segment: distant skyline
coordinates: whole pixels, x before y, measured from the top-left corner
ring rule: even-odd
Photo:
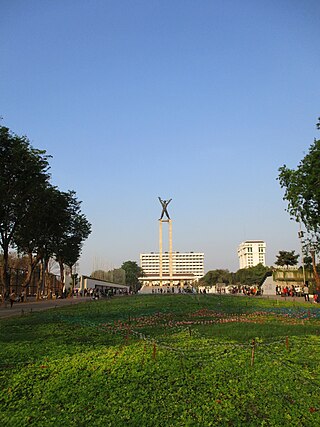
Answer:
[[[27,135],[34,147],[46,150],[51,156],[52,183],[62,190],[75,190],[82,203],[82,210],[92,224],[92,233],[85,243],[80,261],[80,273],[89,275],[95,267],[110,269],[119,267],[126,260],[139,261],[139,253],[158,251],[158,220],[161,210],[158,198],[173,199],[168,209],[173,222],[173,251],[205,252],[205,270],[224,268],[235,271],[239,268],[237,248],[245,240],[262,240],[266,242],[266,265],[273,265],[280,250],[294,250],[300,254],[299,225],[290,219],[277,178],[279,166],[296,167],[315,138],[320,137],[315,125],[320,114],[319,101],[320,56],[319,51],[320,1],[276,0],[218,0],[214,1],[98,0],[29,0],[1,0],[0,26],[1,49],[0,62],[0,123],[19,135]]]

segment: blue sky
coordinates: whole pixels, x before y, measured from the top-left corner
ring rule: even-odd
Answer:
[[[85,244],[79,266],[81,274],[90,274],[93,268],[116,268],[127,260],[139,260],[139,252],[158,251],[158,219],[161,212],[158,196],[173,199],[168,209],[173,221],[173,249],[180,251],[200,251],[205,253],[205,270],[219,268],[238,269],[237,246],[246,239],[264,239],[267,244],[267,264],[272,266],[279,250],[299,250],[298,227],[285,211],[283,193],[276,179],[280,165],[297,166],[315,137],[320,138],[315,126],[319,115],[320,35],[320,3],[316,0],[255,0],[169,1],[141,0],[134,1],[76,0],[0,0],[0,112],[3,124],[19,135],[27,135],[34,147],[45,149],[51,156],[52,182],[62,190],[74,189],[82,202],[82,210],[92,224],[93,232]]]

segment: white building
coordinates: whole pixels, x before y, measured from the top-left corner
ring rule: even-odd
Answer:
[[[180,276],[193,274],[196,280],[198,280],[204,276],[204,253],[190,252],[172,252],[172,268],[173,276]],[[152,253],[144,253],[140,254],[140,267],[143,269],[145,276],[159,276],[160,272],[160,260],[159,253],[150,252]],[[162,255],[162,270],[163,276],[169,276],[169,253],[165,251]]]
[[[124,292],[129,292],[130,288],[130,286],[117,284],[100,279],[98,279],[86,276],[81,276],[79,282],[79,290],[82,291],[91,289],[106,290],[111,290],[115,293]]]
[[[260,263],[265,266],[265,262],[266,244],[263,240],[248,240],[243,242],[239,245],[238,250],[239,265],[240,269],[252,267]]]

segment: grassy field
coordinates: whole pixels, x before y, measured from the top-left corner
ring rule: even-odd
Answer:
[[[0,426],[9,426],[236,426],[320,426],[320,307],[313,304],[289,302],[244,297],[197,295],[149,295],[117,298],[71,306],[0,321]]]

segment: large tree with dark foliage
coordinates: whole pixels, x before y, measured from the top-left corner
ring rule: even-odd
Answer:
[[[296,169],[290,169],[285,165],[279,168],[279,180],[281,187],[285,189],[284,198],[288,203],[287,209],[292,219],[303,224],[306,232],[303,237],[303,242],[306,253],[310,253],[313,261],[313,268],[317,289],[320,292],[320,278],[316,268],[315,254],[320,252],[320,140],[315,140],[311,145],[308,152],[300,162]],[[317,126],[320,129],[320,117]]]
[[[277,259],[275,263],[276,265],[281,266],[285,266],[288,268],[289,266],[293,266],[297,265],[299,256],[299,254],[296,255],[294,250],[292,251],[279,251],[279,254],[277,255]]]
[[[79,258],[81,253],[82,247],[84,242],[91,233],[91,225],[84,214],[81,211],[81,201],[77,200],[76,195],[74,191],[70,191],[64,194],[67,207],[65,212],[66,214],[64,220],[61,224],[60,232],[54,238],[53,250],[56,260],[59,264],[60,268],[60,276],[62,283],[64,280],[64,264],[69,267],[72,275],[72,268]]]
[[[49,185],[42,190],[38,192],[37,196],[33,202],[29,207],[24,222],[17,227],[14,242],[19,252],[27,255],[29,260],[28,267],[28,271],[23,284],[25,288],[29,285],[33,272],[41,260],[40,277],[38,284],[37,295],[39,297],[40,289],[40,285],[44,283],[45,275],[49,260],[54,254],[55,248],[54,243],[61,234],[63,226],[69,217],[68,214],[68,200],[65,195],[55,187]]]
[[[133,261],[127,261],[122,264],[121,268],[125,271],[126,276],[125,281],[126,285],[130,285],[132,292],[136,293],[141,287],[141,284],[138,278],[143,276],[143,271],[141,267],[139,267],[137,263]]]
[[[232,273],[229,272],[229,270],[223,269],[214,269],[216,270],[211,270],[206,273],[199,281],[199,285],[202,286],[214,286],[218,283],[232,284]]]
[[[240,269],[235,273],[234,278],[235,282],[239,285],[251,286],[254,285],[260,286],[263,282],[266,277],[271,274],[271,269],[260,263],[254,266],[242,269]]]
[[[47,187],[49,180],[48,169],[49,171],[48,157],[45,151],[34,149],[30,144],[29,140],[24,136],[21,137],[14,134],[6,127],[0,126],[0,243],[3,253],[3,264],[1,278],[1,283],[4,294],[8,290],[9,285],[8,264],[9,248],[13,245],[16,232],[19,227],[26,226],[29,208],[37,198],[39,193]]]
[[[91,225],[80,209],[81,202],[77,200],[75,191],[62,192],[50,184],[48,156],[45,151],[34,149],[26,137],[20,137],[12,133],[8,128],[0,126],[0,244],[2,251],[1,285],[0,294],[5,294],[9,289],[10,278],[8,272],[9,248],[16,248],[20,254],[28,255],[28,273],[25,278],[24,287],[28,286],[33,271],[41,260],[42,281],[43,280],[50,257],[55,257],[60,264],[61,281],[64,277],[64,264],[72,268],[80,256],[83,243],[91,231]]]

